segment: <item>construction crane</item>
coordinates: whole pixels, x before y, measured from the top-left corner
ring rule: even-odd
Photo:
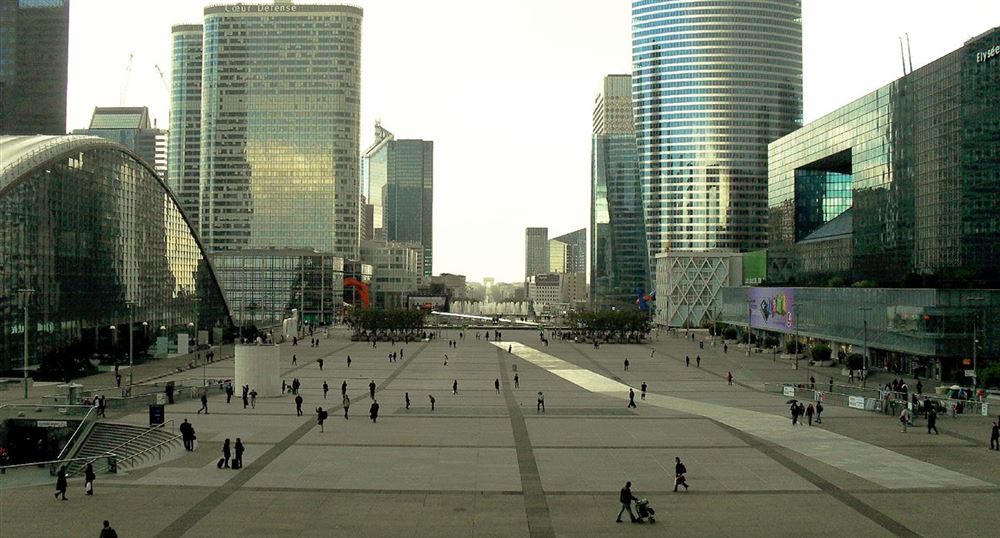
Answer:
[[[126,101],[127,95],[133,64],[134,57],[134,53],[130,53],[128,61],[126,67],[124,80],[120,92],[120,106],[124,106]]]
[[[169,94],[169,89],[166,81],[165,76],[162,70],[158,64],[154,64],[154,67],[158,73],[163,87],[165,91]]]

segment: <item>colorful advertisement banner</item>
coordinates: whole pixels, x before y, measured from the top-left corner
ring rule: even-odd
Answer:
[[[791,332],[795,331],[794,300],[794,288],[773,288],[761,287],[761,288],[748,288],[748,300],[750,311],[750,323],[753,328],[775,330],[783,332]]]

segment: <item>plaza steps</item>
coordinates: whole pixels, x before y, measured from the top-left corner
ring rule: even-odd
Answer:
[[[137,468],[160,460],[162,455],[181,447],[182,443],[179,435],[162,428],[152,430],[148,427],[129,424],[106,422],[97,422],[77,451],[71,458],[99,458],[95,463],[95,471],[100,472],[106,464],[106,460],[99,457],[110,452],[116,454],[118,469],[129,468]],[[71,462],[67,469],[67,476],[82,475],[86,464],[85,460]],[[164,442],[161,448],[143,452]]]

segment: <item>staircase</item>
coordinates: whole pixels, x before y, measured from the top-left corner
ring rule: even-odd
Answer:
[[[117,468],[136,468],[160,459],[161,449],[156,449],[141,453],[145,450],[162,443],[162,453],[168,452],[182,445],[179,435],[171,432],[169,427],[152,430],[147,427],[128,424],[107,422],[97,422],[77,452],[69,457],[76,458],[98,458],[110,452],[117,455]],[[81,474],[86,465],[86,460],[78,460],[70,463],[67,469],[67,476]]]

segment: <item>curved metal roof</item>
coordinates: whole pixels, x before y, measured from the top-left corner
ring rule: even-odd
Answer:
[[[103,138],[85,135],[32,135],[28,136],[0,136],[0,192],[17,180],[37,167],[64,155],[97,147],[112,147],[134,155],[128,148]]]

